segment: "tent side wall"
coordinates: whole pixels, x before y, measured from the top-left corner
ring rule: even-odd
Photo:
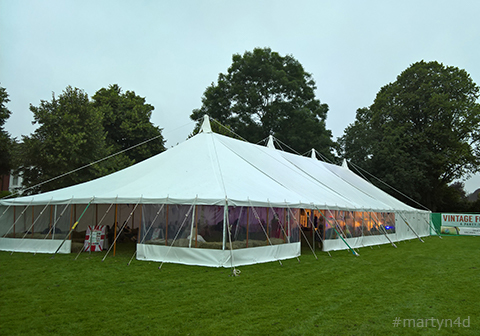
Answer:
[[[160,261],[170,263],[176,263],[188,265],[194,265],[214,267],[232,267],[289,259],[300,256],[301,247],[299,242],[296,243],[248,248],[230,251],[231,250],[217,250],[182,247],[176,247],[141,244],[137,244],[137,260]]]
[[[395,228],[394,233],[390,233],[389,230],[383,230],[372,235],[369,230],[364,230],[362,235],[355,237],[345,237],[344,241],[339,236],[332,237],[335,239],[329,239],[328,234],[324,240],[323,251],[342,250],[350,249],[347,245],[353,248],[359,248],[367,246],[371,246],[385,244],[389,244],[390,242],[396,242],[413,239],[420,237],[425,237],[430,235],[430,227],[429,223],[430,213],[425,211],[417,211],[415,212],[394,212],[395,216]]]
[[[137,244],[137,259],[164,262],[215,267],[228,267],[261,263],[298,257],[301,251],[300,240],[299,215],[301,211],[279,208],[208,206],[163,205],[147,205],[143,206],[142,225],[139,244]]]
[[[55,253],[61,244],[60,253],[70,253],[73,247],[77,252],[83,247],[86,231],[88,226],[97,224],[108,225],[113,229],[116,217],[119,231],[123,224],[128,225],[132,228],[139,228],[141,216],[141,205],[133,213],[134,205],[130,204],[109,205],[105,204],[92,204],[88,206],[84,204],[66,204],[54,205],[44,204],[46,205],[16,206],[0,206],[0,238],[0,250],[9,251],[40,253]],[[78,225],[64,243],[63,241],[73,225],[78,221]]]
[[[0,215],[3,214],[0,220],[0,250],[7,251],[41,253],[55,253],[58,249],[58,253],[70,253],[71,249],[71,241],[63,241],[69,229],[69,220],[68,216],[62,217],[58,214],[65,209],[68,213],[67,205],[45,205],[38,206],[0,206]]]

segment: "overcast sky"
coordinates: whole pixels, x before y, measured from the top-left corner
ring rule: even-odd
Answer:
[[[402,71],[419,60],[436,61],[466,70],[480,86],[480,19],[480,1],[403,0],[399,1],[340,1],[304,0],[282,1],[173,0],[169,1],[43,0],[0,0],[0,86],[6,88],[11,101],[7,106],[13,113],[6,125],[6,130],[14,137],[31,134],[36,127],[32,125],[33,115],[28,108],[30,104],[38,106],[41,100],[51,100],[53,91],[57,96],[69,85],[83,89],[91,97],[99,89],[114,83],[141,96],[155,107],[151,121],[162,128],[168,147],[184,141],[195,125],[189,118],[192,110],[201,106],[201,98],[206,87],[216,81],[219,73],[225,73],[232,62],[232,55],[252,50],[257,47],[269,47],[283,56],[288,54],[296,58],[313,77],[317,85],[316,98],[329,106],[327,128],[332,130],[335,139],[343,134],[344,129],[354,121],[357,108],[370,106],[381,87],[395,80]],[[480,177],[466,181],[466,189],[471,192],[480,186]]]

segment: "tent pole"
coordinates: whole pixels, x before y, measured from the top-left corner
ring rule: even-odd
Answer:
[[[269,229],[270,225],[269,220],[269,209],[267,209],[266,218],[266,224],[267,228],[266,229],[268,238],[269,236],[270,238],[269,233]]]
[[[166,220],[165,237],[165,246],[168,246],[168,232],[169,216],[169,204],[167,204],[166,207]]]
[[[198,208],[196,205],[194,211],[195,229],[195,248],[199,247],[198,246]]]
[[[246,248],[248,248],[249,232],[249,207],[247,207],[247,218],[246,235]]]
[[[35,206],[33,206],[32,209],[32,224],[30,228],[32,230],[31,232],[33,238],[34,228],[34,210]]]
[[[114,237],[113,249],[114,247],[113,256],[117,255],[116,254],[116,245],[117,237],[118,215],[118,204],[115,204],[115,210],[114,219],[115,223],[114,228]]]
[[[192,241],[194,237],[194,229],[195,219],[195,215],[193,215],[192,218],[190,230],[189,248],[193,247],[192,246]],[[196,205],[194,205],[194,209],[193,214],[195,214],[196,209]],[[196,237],[195,238],[195,248],[196,246]],[[196,231],[195,234],[196,235]]]
[[[54,207],[53,224],[50,229],[51,231],[51,235],[53,241],[55,238],[55,226],[57,222],[57,215],[58,205],[55,205]]]
[[[140,207],[140,215],[138,228],[137,243],[138,243],[141,236],[142,223],[143,215],[143,204],[141,204]]]
[[[141,201],[143,197],[143,194],[140,199],[134,207],[132,211],[127,218],[124,225],[123,224],[118,233],[118,237],[116,232],[117,226],[115,228],[115,239],[113,243],[114,253],[114,257],[115,255],[115,249],[117,240],[120,235],[125,227],[127,226],[128,222],[132,216],[138,205]],[[102,260],[102,262],[103,262],[109,253],[112,247],[109,248],[109,249]],[[117,205],[119,204],[116,204],[116,212],[117,212],[118,207]],[[117,217],[116,213],[115,215],[115,217]]]
[[[70,207],[70,217],[69,228],[69,232],[73,224],[73,212],[74,212],[73,210],[74,206],[72,204]]]
[[[50,211],[49,226],[49,231],[51,231],[52,227],[52,217],[53,213],[52,208],[53,210],[53,205],[50,205]],[[48,236],[48,233],[47,234]]]
[[[225,250],[226,244],[226,234],[227,227],[225,211],[225,206],[224,208],[223,225],[223,230],[222,235],[223,239],[222,244],[222,250]]]
[[[73,213],[73,222],[71,219],[70,228],[70,229],[72,228],[72,223],[77,221],[76,218],[77,218],[76,214],[77,204],[74,204]],[[68,237],[69,241],[71,238],[71,234],[72,230],[70,230],[70,232],[69,234],[69,239]]]

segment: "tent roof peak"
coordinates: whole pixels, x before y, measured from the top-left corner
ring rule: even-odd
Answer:
[[[270,134],[268,140],[267,144],[267,148],[276,149],[274,143],[274,137],[271,135]]]
[[[200,132],[207,133],[212,133],[211,125],[210,122],[209,117],[206,113],[204,116],[204,119],[202,125],[200,129]]]

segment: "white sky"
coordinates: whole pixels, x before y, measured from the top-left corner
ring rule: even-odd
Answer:
[[[13,113],[6,125],[6,130],[13,136],[19,138],[34,131],[29,104],[38,106],[41,100],[51,100],[52,92],[58,95],[69,85],[83,89],[92,97],[98,89],[117,83],[125,90],[133,90],[155,107],[151,121],[164,129],[162,133],[169,147],[184,141],[195,125],[189,118],[192,110],[201,106],[201,98],[206,87],[216,81],[219,73],[225,73],[232,62],[232,54],[252,51],[256,47],[268,47],[282,55],[289,54],[296,58],[313,77],[317,85],[317,99],[329,105],[327,128],[332,130],[335,139],[343,134],[344,129],[354,121],[357,108],[370,106],[381,87],[395,80],[402,71],[419,60],[436,61],[466,70],[475,82],[480,85],[479,43],[480,39],[480,1],[405,0],[401,1],[281,0],[244,0],[240,1],[212,0],[131,1],[83,0],[0,0],[0,86],[5,87],[11,101],[7,106]],[[475,177],[466,182],[466,190],[471,192],[480,187],[480,178]]]

